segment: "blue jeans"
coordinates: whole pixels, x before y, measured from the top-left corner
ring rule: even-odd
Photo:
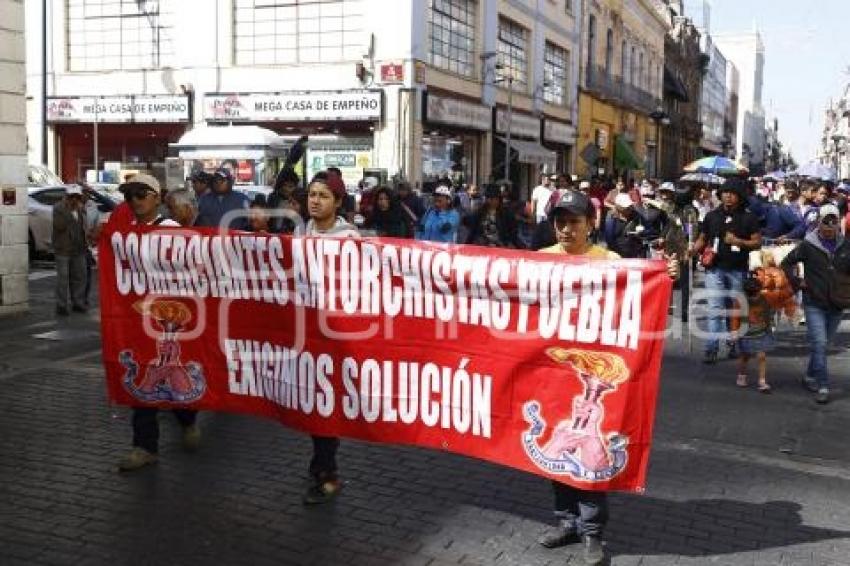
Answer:
[[[708,315],[707,330],[710,336],[705,343],[704,351],[716,353],[719,349],[719,340],[721,336],[728,336],[729,329],[727,311],[733,307],[731,299],[727,294],[731,291],[741,293],[744,275],[747,272],[714,268],[706,271],[705,288],[710,294],[707,299]]]
[[[833,341],[842,318],[842,311],[822,308],[811,304],[804,304],[807,330],[807,337],[810,349],[810,356],[806,375],[816,380],[819,388],[827,388],[829,383],[827,368],[827,347]]]
[[[609,516],[607,493],[603,491],[590,491],[578,489],[552,480],[555,502],[555,514],[558,519],[563,521],[571,527],[575,527],[579,535],[601,537]]]

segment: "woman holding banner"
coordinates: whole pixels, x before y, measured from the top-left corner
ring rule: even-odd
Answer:
[[[586,565],[600,565],[605,558],[602,542],[603,531],[608,519],[608,505],[606,492],[579,489],[553,480],[555,511],[558,525],[545,533],[538,541],[546,548],[557,548],[580,540],[583,544],[583,557]],[[618,259],[619,255],[591,242],[590,237],[594,227],[596,209],[587,195],[568,190],[553,206],[549,217],[558,241],[555,245],[541,249],[543,253],[565,254],[598,259]],[[589,420],[594,422],[600,418],[599,409],[593,402],[587,401],[580,409]],[[667,257],[667,270],[671,278],[678,279],[679,265],[675,257]]]
[[[332,177],[314,177],[308,188],[307,203],[309,218],[305,230],[305,236],[326,236],[342,238],[359,235],[357,229],[338,215],[346,195],[345,185]],[[304,505],[314,505],[328,502],[336,496],[341,488],[337,470],[336,453],[340,443],[338,438],[312,435],[312,439],[314,452],[309,467],[309,474],[313,482],[303,497]]]

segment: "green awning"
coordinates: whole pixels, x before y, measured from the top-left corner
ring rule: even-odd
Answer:
[[[621,136],[617,136],[614,149],[614,166],[619,169],[630,170],[640,170],[644,169],[643,163],[636,155],[630,144]]]

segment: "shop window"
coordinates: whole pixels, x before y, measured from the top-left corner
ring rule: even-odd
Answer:
[[[565,106],[568,102],[567,93],[569,90],[568,86],[569,68],[569,53],[564,49],[550,42],[546,42],[544,53],[544,79],[547,84],[543,90],[544,101],[550,104],[561,106]]]
[[[498,43],[498,60],[497,79],[507,83],[508,79],[512,79],[514,90],[527,91],[528,75],[528,30],[506,18],[500,18],[499,22]]]
[[[157,68],[171,66],[174,54],[173,37],[174,7],[176,0],[66,0],[66,30],[69,71],[84,71]]]
[[[430,63],[436,67],[465,76],[473,76],[475,68],[475,23],[477,15],[477,3],[473,0],[432,0],[430,6],[429,47]]]
[[[234,0],[234,48],[236,65],[260,65],[335,62],[351,59],[360,59],[365,45],[365,0]]]

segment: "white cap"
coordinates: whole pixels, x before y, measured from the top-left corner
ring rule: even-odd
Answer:
[[[675,185],[671,182],[665,182],[660,186],[659,190],[664,191],[675,192],[676,190]]]
[[[581,190],[584,190],[589,189],[591,185],[590,182],[585,180],[586,181],[582,181],[579,185],[579,189]]]
[[[368,189],[372,189],[378,186],[378,179],[374,177],[370,176],[365,178],[364,177],[363,183],[365,188]]]
[[[435,196],[439,195],[444,196],[451,198],[452,196],[452,192],[450,188],[444,185],[440,185],[434,189],[434,194]]]
[[[837,206],[831,203],[823,205],[819,208],[818,215],[818,219],[822,220],[829,216],[834,216],[840,218],[840,212]]]
[[[73,184],[74,185],[70,185],[66,186],[65,191],[66,195],[82,195],[83,193],[82,189],[79,185]]]
[[[655,194],[655,190],[650,183],[646,183],[642,184],[640,188],[640,192],[641,196],[654,196]]]
[[[150,175],[144,174],[136,174],[128,179],[125,184],[139,184],[144,185],[159,194],[162,193],[161,185],[157,179]]]
[[[630,195],[626,192],[621,192],[616,195],[614,202],[615,206],[621,208],[628,208],[634,206],[634,202]]]

